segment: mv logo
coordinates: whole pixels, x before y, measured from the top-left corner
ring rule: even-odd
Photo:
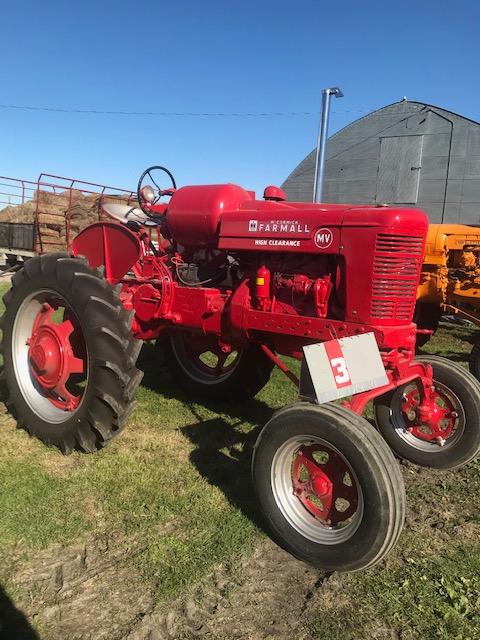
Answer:
[[[332,244],[333,240],[333,233],[330,229],[326,228],[320,228],[315,232],[314,237],[314,242],[317,247],[321,249],[326,249]]]
[[[248,230],[251,232],[256,232],[258,228],[258,221],[256,220],[250,220],[249,223]]]

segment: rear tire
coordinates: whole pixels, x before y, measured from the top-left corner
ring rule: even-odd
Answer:
[[[415,360],[433,365],[434,386],[438,387],[440,407],[444,401],[448,413],[442,422],[447,429],[443,443],[430,441],[424,437],[417,437],[415,433],[421,436],[416,427],[418,420],[415,416],[410,417],[403,407],[404,395],[409,396],[414,383],[408,383],[374,400],[375,416],[378,429],[394,452],[400,457],[422,466],[440,469],[450,469],[462,466],[474,459],[480,453],[480,386],[477,380],[462,367],[444,358],[433,356],[419,356]],[[452,417],[452,412],[456,413],[457,417]]]
[[[266,521],[277,542],[296,557],[317,567],[331,571],[355,571],[376,565],[390,551],[398,538],[403,525],[405,513],[405,493],[400,469],[388,447],[376,431],[367,421],[344,408],[333,404],[315,405],[307,403],[298,403],[278,411],[264,427],[256,442],[252,463],[253,484]],[[335,506],[345,492],[343,514]],[[330,478],[332,482],[332,500],[325,492]],[[310,482],[315,489],[302,489]],[[300,468],[304,459],[307,470]]]
[[[164,348],[167,364],[177,383],[186,391],[194,397],[215,400],[239,400],[253,397],[268,383],[274,364],[256,344],[249,344],[237,352],[232,364],[227,366],[216,374],[214,367],[204,365],[200,359],[203,354],[210,354],[215,348],[212,342],[211,350],[208,345],[198,347],[197,353],[191,355],[192,350],[186,348],[190,341],[194,346],[197,338],[194,334],[186,334],[178,332],[160,344]],[[199,343],[203,338],[198,336]]]
[[[3,374],[8,390],[7,406],[21,427],[47,444],[57,446],[66,454],[74,449],[92,452],[103,446],[123,429],[133,408],[133,401],[142,373],[136,369],[135,364],[142,342],[134,339],[130,330],[131,316],[124,308],[117,294],[103,278],[101,270],[90,268],[84,259],[73,258],[65,254],[50,254],[30,259],[12,278],[12,288],[3,296],[6,309],[2,319],[3,335],[2,348],[4,360]],[[54,359],[53,372],[39,377],[38,368],[32,352],[32,342],[38,339],[37,320],[47,310],[47,322],[43,321],[45,341],[57,332],[64,341],[62,346],[74,352],[70,361],[57,354]],[[53,390],[42,384],[43,380],[56,375],[55,369],[65,368],[72,360],[83,373],[82,387],[73,385],[78,371],[67,372],[67,383]],[[54,309],[61,309],[67,328],[62,331],[55,330]],[[51,350],[40,345],[40,363],[53,357]],[[75,389],[78,396],[64,389]],[[71,407],[65,399],[70,397]]]

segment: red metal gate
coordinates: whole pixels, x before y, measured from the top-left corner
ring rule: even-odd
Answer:
[[[0,211],[0,222],[32,224],[34,229],[34,239],[33,246],[24,248],[37,253],[44,253],[54,251],[68,251],[76,234],[87,225],[104,218],[106,214],[102,211],[102,205],[107,202],[120,202],[133,205],[137,198],[133,191],[65,177],[42,173],[36,182],[15,178],[0,176],[0,203],[7,206]]]

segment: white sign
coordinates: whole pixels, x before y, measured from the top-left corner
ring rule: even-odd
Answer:
[[[326,402],[386,385],[388,380],[375,337],[373,333],[367,333],[361,335],[343,338],[322,343],[308,345],[303,348],[305,359],[318,403]]]

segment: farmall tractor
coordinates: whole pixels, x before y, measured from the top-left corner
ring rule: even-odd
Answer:
[[[262,430],[254,448],[251,480],[272,536],[295,556],[327,570],[356,570],[377,564],[398,539],[404,520],[405,496],[401,473],[391,451],[415,463],[445,469],[462,465],[476,457],[480,447],[480,386],[472,376],[454,363],[435,357],[415,358],[416,326],[412,321],[428,222],[423,211],[366,206],[289,203],[280,189],[268,186],[262,199],[234,184],[177,187],[169,171],[172,188],[160,189],[156,167],[145,171],[138,188],[139,209],[116,203],[105,206],[112,219],[83,229],[73,243],[73,254],[50,254],[30,259],[14,277],[4,300],[3,335],[4,372],[9,392],[8,405],[21,427],[50,445],[92,452],[106,445],[127,423],[141,376],[135,365],[142,341],[157,340],[177,381],[193,395],[236,402],[254,396],[267,382],[275,364],[297,381],[280,356],[302,359],[301,400],[276,412]],[[379,362],[382,375],[369,385],[361,376]],[[373,401],[376,428],[361,416],[368,402]],[[334,387],[334,398],[349,396],[340,404],[324,402],[323,390]]]
[[[424,262],[417,294],[417,304],[415,314],[415,320],[420,330],[417,339],[418,346],[423,346],[437,329],[443,313],[452,314],[480,326],[480,228],[464,225],[431,224],[428,229]],[[472,350],[469,363],[470,370],[476,378],[480,380],[480,343],[476,342]]]

